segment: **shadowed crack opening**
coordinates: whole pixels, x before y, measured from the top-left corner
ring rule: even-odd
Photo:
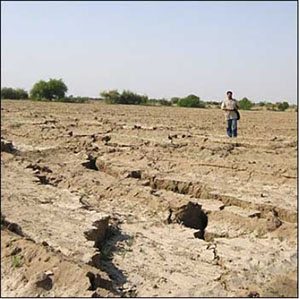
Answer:
[[[201,205],[197,204],[198,203],[189,202],[189,203],[180,207],[176,208],[170,208],[169,211],[169,215],[167,221],[169,223],[175,222],[176,223],[180,223],[187,227],[197,229],[199,229],[199,231],[194,233],[195,238],[205,239],[204,238],[205,229],[208,223],[208,218],[204,211],[202,209]]]
[[[51,173],[52,173],[52,171],[49,167],[40,165],[38,164],[34,164],[31,163],[25,167],[28,168],[32,169],[36,171]]]
[[[109,290],[116,294],[121,295],[123,294],[121,286],[127,281],[127,277],[123,273],[123,271],[116,267],[113,261],[113,257],[114,253],[118,251],[116,243],[120,241],[129,239],[131,237],[122,233],[117,225],[108,225],[109,219],[108,216],[93,223],[94,228],[89,230],[84,233],[87,240],[95,241],[94,246],[97,250],[95,254],[91,258],[88,264],[108,274],[109,278],[113,281],[108,283],[108,281],[102,279],[96,276],[92,273],[88,273],[87,276],[89,277],[91,285],[89,289],[93,291],[97,289],[98,285]],[[97,297],[97,291],[92,295]]]
[[[107,235],[105,239],[98,248],[99,248],[100,253],[96,255],[92,258],[93,263],[97,265],[97,267],[103,271],[105,271],[114,282],[117,287],[121,286],[127,281],[127,277],[124,275],[122,270],[115,266],[113,259],[114,254],[119,252],[119,247],[118,249],[117,243],[125,240],[129,240],[131,238],[128,234],[123,234],[118,226],[110,226],[108,230]]]
[[[95,291],[98,287],[103,288],[110,291],[112,290],[112,283],[109,281],[101,278],[99,274],[95,274],[91,272],[89,272],[85,275],[89,278],[90,284],[88,290],[93,291]]]
[[[98,170],[97,166],[96,165],[96,158],[89,154],[88,157],[88,161],[82,163],[82,166],[86,167],[88,169],[94,170]]]
[[[53,281],[52,281],[51,277],[47,277],[49,276],[45,277],[45,278],[41,280],[36,282],[36,286],[40,288],[42,288],[48,291],[52,289],[53,285]]]
[[[134,170],[129,172],[127,177],[135,178],[137,179],[141,179],[141,171],[139,170]]]
[[[48,185],[52,185],[47,177],[48,176],[42,175],[36,175],[36,176],[40,181],[41,184]]]
[[[19,151],[12,142],[6,140],[1,138],[1,151],[9,153],[16,155],[20,153]]]
[[[6,228],[12,232],[13,232],[22,237],[26,237],[25,236],[22,230],[21,226],[16,223],[14,223],[10,222],[5,219],[5,214],[4,216],[1,212],[1,229]]]

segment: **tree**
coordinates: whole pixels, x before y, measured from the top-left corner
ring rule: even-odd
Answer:
[[[63,83],[62,79],[50,79],[47,84],[48,84],[49,92],[50,96],[50,100],[55,99],[61,98],[65,97],[65,93],[66,93],[68,89],[64,82]]]
[[[49,89],[46,81],[40,80],[39,82],[35,83],[33,87],[30,92],[30,97],[33,99],[38,100],[42,100],[43,98],[48,99],[49,99],[50,94],[49,91]]]
[[[202,100],[201,102],[200,99],[198,96],[191,94],[184,98],[181,98],[178,102],[178,106],[183,107],[192,107],[205,108],[205,104]]]
[[[28,93],[23,89],[16,89],[4,87],[4,88],[1,89],[1,99],[27,99],[28,97]]]
[[[239,101],[238,104],[238,105],[241,110],[250,110],[253,106],[254,105],[250,100],[245,97]]]
[[[9,88],[5,87],[1,89],[1,99],[15,99],[15,90],[13,88]]]
[[[64,98],[66,93],[68,89],[64,82],[60,79],[50,79],[48,82],[41,80],[34,85],[30,92],[30,95],[32,99],[40,100],[45,99],[50,100]]]

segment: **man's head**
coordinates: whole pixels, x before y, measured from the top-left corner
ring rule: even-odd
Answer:
[[[227,93],[227,98],[230,99],[232,99],[232,91],[227,91],[226,95]]]

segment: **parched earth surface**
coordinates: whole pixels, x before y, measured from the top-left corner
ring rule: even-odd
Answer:
[[[216,297],[220,296],[269,297],[297,296],[297,112],[241,112],[238,139],[226,138],[224,117],[220,110],[106,105],[101,103],[75,104],[22,101],[1,101],[1,296],[71,296],[98,297],[113,296]]]

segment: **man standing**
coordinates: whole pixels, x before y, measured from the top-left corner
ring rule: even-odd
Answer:
[[[225,111],[225,118],[227,122],[227,135],[230,137],[237,137],[237,129],[238,111],[237,113],[238,107],[237,102],[236,100],[232,98],[232,93],[231,91],[227,91],[227,98],[222,102],[221,109]]]

